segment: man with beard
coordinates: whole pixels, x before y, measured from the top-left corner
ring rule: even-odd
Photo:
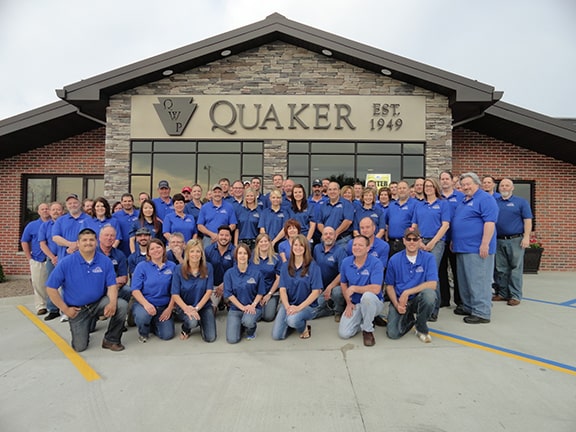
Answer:
[[[234,247],[232,243],[232,231],[228,225],[221,225],[217,230],[217,240],[206,248],[205,254],[207,262],[211,263],[214,271],[214,288],[211,299],[214,309],[224,310],[224,303],[221,304],[224,290],[223,282],[225,272],[234,265],[233,255]]]

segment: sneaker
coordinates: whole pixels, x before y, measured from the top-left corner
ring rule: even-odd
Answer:
[[[60,319],[60,322],[67,322],[69,321],[69,317],[67,315],[63,314]]]
[[[256,334],[254,333],[255,334],[248,335],[246,336],[246,340],[251,341],[251,340],[255,340],[256,338]]]
[[[335,313],[334,317],[334,321],[337,323],[339,323],[341,320],[341,316],[343,315],[339,313]]]
[[[141,343],[146,343],[148,339],[148,337],[140,335],[138,337],[138,341]]]
[[[430,322],[437,322],[438,318],[438,315],[436,314],[432,314],[428,320]]]
[[[424,333],[418,332],[416,329],[415,334],[418,338],[419,338],[421,342],[425,343],[429,343],[433,340],[432,339],[429,333]]]
[[[387,325],[387,317],[386,317],[382,315],[379,315],[375,317],[373,321],[373,324],[380,327],[386,327]]]

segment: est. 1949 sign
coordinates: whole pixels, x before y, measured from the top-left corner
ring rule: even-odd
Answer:
[[[236,139],[281,139],[296,140],[300,139],[337,140],[425,140],[425,98],[417,96],[315,96],[306,95],[290,96],[258,96],[214,95],[180,96],[132,96],[131,138],[160,139],[167,136],[173,139],[224,139],[228,137]]]

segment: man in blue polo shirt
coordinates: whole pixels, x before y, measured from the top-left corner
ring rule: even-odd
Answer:
[[[532,227],[532,213],[529,203],[524,199],[513,195],[514,185],[511,179],[505,178],[500,181],[499,188],[500,196],[495,199],[499,209],[498,219],[496,224],[497,240],[497,245],[495,261],[496,272],[496,294],[492,297],[492,301],[507,301],[508,306],[516,306],[520,304],[522,297],[523,267],[525,249],[529,246]]]
[[[21,243],[22,249],[28,260],[29,264],[32,285],[34,293],[36,311],[37,315],[45,315],[47,312],[45,283],[48,275],[46,265],[47,256],[43,251],[40,246],[39,232],[42,225],[50,219],[49,206],[45,203],[40,203],[37,209],[39,218],[28,223],[23,232],[21,239]]]
[[[125,349],[121,342],[122,331],[127,312],[127,302],[117,298],[118,292],[113,264],[109,259],[97,250],[96,232],[90,228],[84,228],[77,234],[78,250],[60,261],[48,279],[47,284],[47,291],[50,298],[55,305],[68,316],[72,339],[71,344],[75,351],[80,352],[88,348],[90,328],[94,320],[101,316],[111,318],[102,343],[102,348],[114,351],[121,351]],[[58,291],[58,287],[62,287],[62,297]]]
[[[85,228],[90,228],[97,232],[96,227],[91,217],[82,211],[81,203],[77,194],[69,194],[66,198],[66,208],[68,213],[57,219],[52,229],[52,240],[59,246],[58,255],[59,260],[75,252],[78,247],[77,239],[80,231]]]
[[[436,288],[438,278],[436,260],[432,254],[420,249],[421,237],[418,228],[406,228],[403,238],[405,249],[391,257],[387,269],[385,281],[387,295],[390,300],[390,307],[388,315],[387,336],[392,339],[398,339],[410,331],[412,327],[416,324],[416,335],[422,342],[427,343],[431,342],[427,322],[433,313],[436,302]]]
[[[221,184],[215,184],[212,188],[212,200],[203,205],[199,213],[197,224],[198,231],[204,235],[203,242],[205,250],[213,243],[218,240],[218,228],[223,225],[227,225],[232,233],[235,230],[237,222],[236,214],[232,206],[229,202],[223,200],[223,192]]]
[[[126,257],[130,255],[130,234],[133,224],[138,220],[139,212],[134,206],[134,199],[132,194],[128,193],[124,193],[121,197],[121,201],[122,209],[114,213],[113,212],[113,217],[118,220],[120,228],[119,237],[122,239],[118,248],[124,253]]]
[[[337,246],[346,247],[347,242],[351,239],[352,231],[352,224],[354,217],[354,209],[352,203],[340,197],[340,185],[336,182],[330,182],[327,189],[328,200],[321,205],[317,207],[317,214],[318,222],[317,226],[319,231],[323,232],[324,227],[329,226],[335,229],[337,241],[336,242]]]
[[[404,249],[404,244],[402,239],[404,231],[411,226],[415,207],[421,203],[417,200],[410,197],[410,191],[408,183],[405,181],[398,182],[397,191],[398,195],[397,200],[391,201],[389,205],[388,210],[385,214],[385,220],[387,227],[387,238],[389,243],[391,256],[396,253]]]
[[[342,314],[346,306],[346,303],[342,294],[342,289],[340,285],[340,267],[342,262],[347,256],[343,248],[336,246],[336,238],[335,231],[332,227],[326,226],[322,234],[322,243],[314,246],[313,256],[314,260],[320,269],[324,289],[318,299],[318,305],[314,311],[314,319],[326,316],[333,315],[336,322],[340,322]]]
[[[363,341],[365,346],[373,346],[375,342],[373,320],[383,311],[383,301],[382,286],[384,274],[384,268],[380,260],[368,254],[369,246],[369,239],[362,234],[354,238],[352,249],[353,255],[344,259],[340,268],[342,292],[347,304],[339,325],[339,336],[344,339],[350,338],[361,330],[363,334]]]
[[[128,268],[127,259],[124,253],[120,250],[112,247],[116,240],[116,229],[111,225],[106,225],[100,230],[98,238],[99,242],[99,246],[98,251],[102,253],[109,258],[113,265],[116,276],[116,283],[118,290],[118,296],[128,302],[131,296],[131,289],[126,285],[128,281]]]
[[[62,204],[58,202],[51,202],[49,211],[51,218],[40,226],[38,234],[38,239],[40,243],[40,247],[47,257],[46,264],[47,277],[49,276],[55,267],[58,261],[58,254],[59,246],[52,240],[52,231],[55,221],[62,216],[63,210]],[[60,312],[53,304],[48,296],[46,296],[46,305],[48,313],[44,318],[45,321],[49,321],[60,316]]]
[[[452,249],[457,255],[457,268],[460,292],[462,304],[454,310],[455,314],[464,316],[464,322],[470,324],[482,324],[490,322],[492,302],[492,284],[494,264],[494,256],[496,249],[495,224],[498,218],[498,206],[494,198],[480,188],[481,181],[476,174],[471,171],[460,176],[461,189],[465,196],[456,208],[452,221]]]
[[[214,310],[224,310],[224,303],[221,302],[223,298],[224,286],[223,282],[226,271],[232,267],[234,263],[233,258],[234,247],[232,243],[232,234],[228,225],[221,225],[217,230],[217,241],[208,246],[205,252],[207,262],[212,265],[214,272],[213,278],[214,282],[214,288],[211,299]]]
[[[377,227],[373,219],[368,216],[359,221],[359,233],[369,239],[369,247],[368,254],[378,258],[382,263],[384,268],[386,268],[389,256],[389,245],[384,240],[377,238],[375,234],[377,229]],[[352,250],[353,240],[349,240],[346,251],[349,256],[353,255]]]
[[[160,220],[164,221],[165,215],[173,211],[173,204],[171,196],[170,197],[171,189],[168,180],[162,180],[158,183],[158,187],[157,189],[159,196],[152,200],[155,206],[157,216]]]

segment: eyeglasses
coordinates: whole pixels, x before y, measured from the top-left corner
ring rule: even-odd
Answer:
[[[409,242],[416,242],[420,241],[420,238],[418,237],[405,237],[404,239]]]

